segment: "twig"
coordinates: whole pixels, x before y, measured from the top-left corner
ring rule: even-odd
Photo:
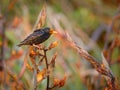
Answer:
[[[44,60],[45,56],[43,56],[40,60],[38,64],[39,65],[41,65],[42,61]]]
[[[48,74],[48,63],[46,53],[46,51],[48,50],[44,49],[44,53],[46,66],[47,72]],[[47,85],[46,90],[49,90],[49,75],[47,75]]]

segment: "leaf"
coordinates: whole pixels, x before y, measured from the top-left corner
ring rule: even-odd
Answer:
[[[64,86],[66,81],[66,74],[63,79],[59,80],[60,79],[54,79],[54,86],[52,87],[59,87],[59,88]]]
[[[40,83],[47,75],[47,73],[46,68],[44,69],[40,72],[37,73],[37,83]]]
[[[52,42],[48,48],[49,50],[56,47],[57,45],[58,47],[58,43],[59,42],[55,41],[53,43]]]
[[[103,53],[101,53],[102,59],[102,61],[104,65],[105,66],[109,69],[110,69],[109,65],[106,59],[105,58]]]
[[[45,3],[41,11],[37,20],[38,20],[36,23],[35,29],[40,29],[43,25],[44,27],[44,25],[46,21],[46,5]]]
[[[54,87],[58,86],[59,85],[60,81],[59,79],[54,79]]]
[[[61,80],[59,84],[59,88],[64,86],[66,81],[66,74],[62,80]]]
[[[26,62],[26,67],[31,71],[33,71],[33,67],[32,67],[27,63]]]
[[[52,58],[52,59],[49,65],[51,67],[49,68],[54,68],[55,64],[55,60],[58,54],[57,55],[57,51]]]
[[[30,51],[30,56],[32,57],[36,55],[36,52],[33,50]]]

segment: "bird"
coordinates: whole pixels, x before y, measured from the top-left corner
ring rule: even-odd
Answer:
[[[46,28],[41,28],[33,31],[33,33],[32,33],[28,36],[16,46],[19,46],[20,47],[24,45],[35,45],[40,44],[47,40],[52,34],[56,34],[58,32],[48,27],[44,27]]]

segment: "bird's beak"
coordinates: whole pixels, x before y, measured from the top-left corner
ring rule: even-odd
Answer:
[[[50,29],[49,33],[52,34],[57,34],[58,32],[52,29]]]

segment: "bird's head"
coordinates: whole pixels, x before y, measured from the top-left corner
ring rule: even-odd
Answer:
[[[48,27],[46,27],[45,30],[45,32],[52,34],[57,34],[57,31],[54,30]]]

